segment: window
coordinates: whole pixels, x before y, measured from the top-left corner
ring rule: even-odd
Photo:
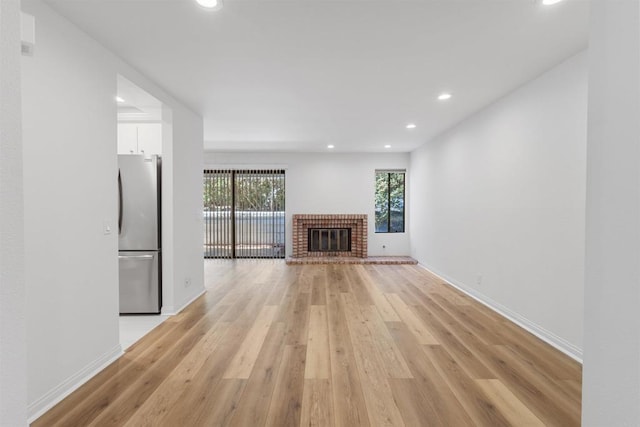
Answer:
[[[376,233],[391,233],[404,232],[405,212],[405,171],[376,171],[375,196],[375,229]]]

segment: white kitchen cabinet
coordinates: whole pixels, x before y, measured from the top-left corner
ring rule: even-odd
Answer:
[[[137,137],[137,125],[128,123],[124,124],[118,123],[118,137],[117,141],[118,149],[118,154],[137,154],[138,150]]]
[[[162,155],[162,127],[160,123],[118,123],[118,154],[153,154]]]
[[[147,123],[138,125],[138,150],[140,154],[153,154],[162,155],[162,129],[160,123]]]

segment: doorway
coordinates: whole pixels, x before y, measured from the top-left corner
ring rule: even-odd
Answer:
[[[204,219],[204,258],[285,258],[285,170],[227,170],[211,169],[204,171],[203,185]]]
[[[118,247],[120,312],[136,312],[159,311],[164,303],[161,277],[164,266],[159,262],[162,245],[161,220],[161,211],[158,207],[158,203],[167,203],[159,194],[166,190],[159,180],[166,180],[160,172],[161,159],[163,152],[163,146],[170,146],[172,120],[170,108],[133,82],[121,75],[117,75],[117,139],[118,169],[114,171],[114,178],[118,177],[119,194],[128,194],[123,188],[131,190],[132,186],[128,185],[123,166],[138,157],[144,157],[143,164],[155,158],[153,167],[146,169],[155,173],[155,186],[150,187],[156,191],[128,192],[144,199],[155,201],[151,203],[152,209],[141,211],[139,205],[126,200],[126,196],[120,200],[118,216],[118,228],[119,240]],[[125,350],[168,318],[168,315],[149,314],[119,315],[119,333],[121,347]],[[133,212],[143,219],[135,226],[141,230],[140,224],[157,221],[156,226],[150,227],[153,244],[143,248],[144,239],[138,234],[125,242],[120,227],[128,222],[126,212]],[[160,298],[160,306],[141,310],[132,302],[142,295],[153,299],[155,305]],[[143,179],[136,180],[134,174],[128,182],[140,183],[151,175],[143,175]],[[137,248],[132,252],[125,252],[125,246]],[[142,254],[140,248],[149,249],[148,253]],[[134,187],[149,190],[149,186],[139,186]],[[133,172],[140,169],[130,168]]]

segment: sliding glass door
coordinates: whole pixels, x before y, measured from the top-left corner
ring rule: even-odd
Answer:
[[[204,257],[209,258],[284,258],[285,226],[284,208],[285,204],[285,174],[283,170],[204,170],[204,219],[205,223],[204,246]]]
[[[232,237],[233,229],[232,213],[233,197],[233,173],[230,171],[218,170],[204,170],[204,187],[203,197],[204,205],[204,256],[207,258],[232,258],[232,245],[233,241]]]

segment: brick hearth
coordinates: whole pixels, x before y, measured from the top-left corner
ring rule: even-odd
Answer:
[[[313,257],[346,257],[367,258],[367,214],[293,214],[293,241],[292,258]],[[351,228],[351,251],[337,252],[308,252],[308,233],[309,228]]]

